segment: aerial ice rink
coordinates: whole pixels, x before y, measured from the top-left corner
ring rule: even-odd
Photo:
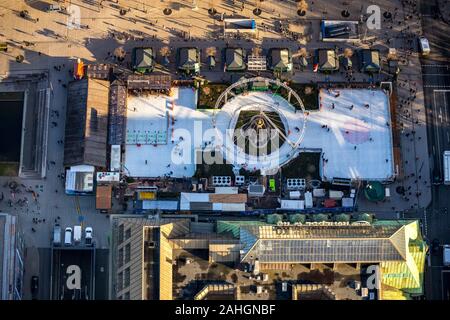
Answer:
[[[213,115],[212,110],[196,110],[197,94],[192,88],[174,88],[172,97],[162,96],[130,97],[128,101],[127,130],[127,142],[125,156],[125,168],[129,175],[135,177],[191,177],[195,171],[195,150],[207,146],[215,146],[223,150],[224,155],[229,160],[233,154],[233,162],[237,167],[244,166],[248,169],[260,169],[264,174],[272,171],[304,151],[322,151],[321,176],[329,181],[334,177],[384,180],[390,178],[394,173],[392,139],[388,97],[382,90],[362,89],[348,89],[320,90],[320,110],[308,112],[305,116],[301,111],[297,112],[288,102],[279,96],[261,92],[253,92],[233,98]],[[234,127],[240,110],[250,110],[254,108],[278,112],[286,130],[288,142],[283,143],[278,152],[262,157],[248,156],[232,143],[226,143],[226,130]],[[303,129],[304,117],[307,123]],[[210,132],[204,136],[205,130]]]

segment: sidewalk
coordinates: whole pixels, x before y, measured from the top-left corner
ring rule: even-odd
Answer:
[[[445,22],[449,24],[450,24],[450,0],[436,0],[440,15],[440,18]]]
[[[360,210],[370,210],[374,212],[381,210],[403,211],[426,208],[431,202],[431,186],[429,157],[427,141],[426,116],[425,110],[421,66],[416,48],[415,36],[422,34],[419,17],[412,7],[407,4],[403,9],[403,16],[412,15],[414,19],[399,18],[402,37],[394,39],[399,58],[401,71],[397,83],[397,108],[396,113],[398,125],[401,129],[400,138],[402,167],[398,171],[402,173],[390,187],[391,191],[390,199],[386,200],[383,205],[368,202],[361,194],[359,205]]]

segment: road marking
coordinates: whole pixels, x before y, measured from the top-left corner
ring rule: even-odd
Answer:
[[[75,203],[76,209],[78,216],[81,216],[81,212],[80,207],[79,200],[78,196],[75,196]],[[81,221],[80,224],[83,229],[83,222],[85,221]]]
[[[433,96],[434,100],[433,107],[433,116],[435,124],[435,133],[437,145],[438,152],[440,153],[441,151],[439,135],[438,123],[436,115],[437,113],[436,107],[437,109],[436,100],[436,94],[434,90],[433,92]],[[439,166],[440,169],[442,165],[441,161],[441,157],[438,157],[438,162]],[[441,169],[438,170],[441,172]]]
[[[450,86],[448,85],[424,85],[424,88],[450,88]]]
[[[427,217],[427,211],[425,208],[424,213],[424,231],[426,237],[427,235],[428,230]]]
[[[422,65],[422,67],[436,67],[449,68],[450,65],[446,65],[432,64],[424,64],[426,65]]]

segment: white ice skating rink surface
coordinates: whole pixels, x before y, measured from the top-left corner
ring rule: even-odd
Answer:
[[[193,176],[195,171],[194,150],[194,145],[188,137],[194,132],[194,125],[195,121],[210,125],[211,121],[208,112],[204,113],[196,110],[197,93],[191,88],[174,88],[172,97],[165,96],[129,97],[127,103],[127,131],[140,130],[167,130],[167,144],[153,145],[143,144],[139,146],[135,144],[127,144],[125,152],[125,172],[131,177],[162,177],[166,175],[177,178]],[[192,157],[182,163],[181,159],[186,157]],[[186,154],[183,150],[190,150],[190,155]],[[172,111],[172,101],[174,106]],[[169,121],[166,120],[169,115]]]
[[[322,176],[328,179],[335,177],[344,178],[377,179],[385,179],[391,177],[394,173],[392,135],[390,121],[390,113],[387,93],[381,90],[361,89],[341,89],[333,91],[321,90],[319,97],[320,101],[320,112],[310,112],[303,146],[309,148],[318,147],[322,149],[323,157],[329,161],[323,163]],[[320,126],[328,125],[330,131]],[[331,109],[334,102],[335,109]],[[349,110],[352,104],[354,109]],[[334,96],[339,92],[339,97]],[[364,104],[369,104],[368,109]]]
[[[209,129],[209,136],[216,134],[214,139],[206,138],[206,143],[211,142],[224,149],[226,157],[230,158],[230,152],[234,153],[234,163],[245,166],[249,169],[259,169],[266,171],[275,168],[296,156],[303,149],[322,150],[323,156],[322,167],[321,174],[325,179],[340,178],[385,179],[390,177],[394,174],[392,141],[388,97],[383,91],[366,89],[341,89],[333,91],[320,90],[320,111],[311,112],[306,116],[307,120],[303,140],[295,127],[302,128],[303,116],[301,112],[296,113],[291,105],[281,98],[268,93],[255,92],[233,98],[213,117],[211,111],[199,111],[195,109],[197,99],[196,92],[190,88],[174,88],[172,97],[159,96],[135,97],[128,98],[127,130],[161,130],[167,126],[166,111],[169,115],[168,143],[164,145],[126,145],[125,166],[129,175],[135,177],[160,177],[166,175],[174,177],[190,177],[195,173],[194,150],[205,146],[201,133]],[[280,147],[278,155],[272,154],[257,162],[251,157],[246,158],[233,144],[225,143],[225,132],[230,126],[235,111],[253,105],[271,105],[277,108],[285,125],[287,122],[288,139],[295,145],[301,141],[295,152],[289,143],[285,143]],[[172,100],[175,106],[172,111]],[[196,121],[197,128],[193,129]],[[329,127],[322,128],[323,124]]]

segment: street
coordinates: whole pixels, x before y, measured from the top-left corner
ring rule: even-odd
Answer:
[[[450,150],[450,50],[448,44],[450,42],[449,25],[434,15],[438,10],[437,1],[421,1],[422,25],[425,37],[430,41],[431,53],[428,57],[421,59],[425,99],[425,105],[427,112],[428,141],[430,156],[430,165],[433,179],[435,183],[432,187],[432,204],[425,212],[423,219],[425,227],[424,233],[430,244],[433,239],[439,239],[441,246],[450,242],[450,218],[448,212],[450,205],[450,187],[442,184],[443,174],[442,158],[444,150]],[[430,257],[431,266],[427,268],[425,280],[426,295],[427,299],[449,299],[448,290],[450,278],[442,266],[442,247],[439,253]]]

